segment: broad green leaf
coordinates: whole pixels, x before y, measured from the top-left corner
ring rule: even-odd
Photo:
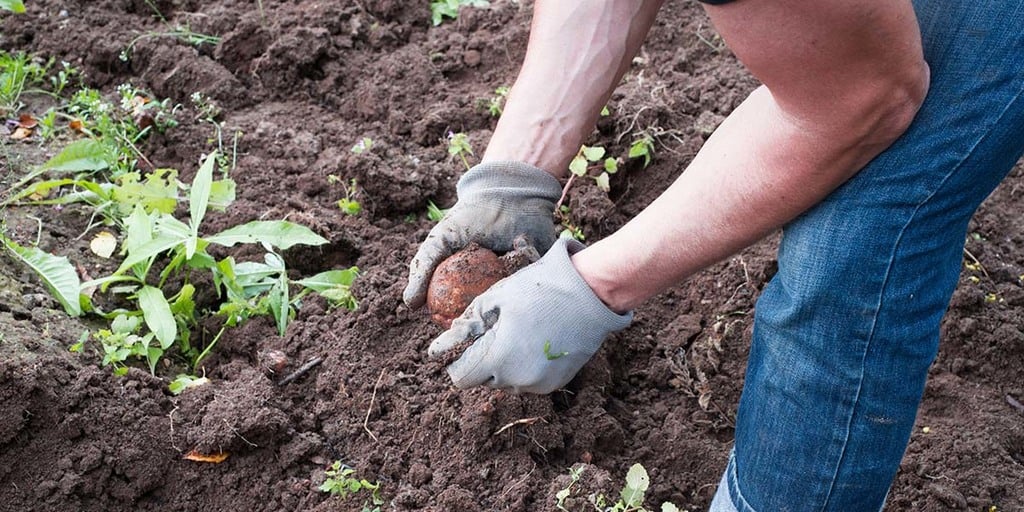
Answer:
[[[305,226],[285,221],[253,221],[245,224],[233,227],[214,235],[204,238],[209,242],[229,247],[239,243],[265,243],[283,250],[299,244],[318,246],[329,242]]]
[[[236,195],[236,183],[230,179],[223,179],[212,182],[211,186],[209,202],[209,208],[219,211],[223,211],[234,202]]]
[[[178,395],[187,389],[200,386],[210,382],[207,377],[199,377],[183,374],[179,374],[168,386],[169,390],[175,395]]]
[[[628,470],[626,478],[626,484],[621,493],[622,500],[627,506],[638,507],[642,506],[644,499],[644,495],[649,486],[650,480],[645,468],[641,464],[636,463]]]
[[[572,159],[569,165],[569,169],[571,173],[577,176],[582,176],[586,174],[588,164],[586,158],[582,156],[577,156]]]
[[[282,274],[279,278],[276,284],[270,291],[268,296],[269,304],[272,313],[280,336],[284,336],[287,328],[290,312],[288,282],[286,275]]]
[[[141,205],[148,211],[156,211],[167,214],[172,214],[176,207],[178,199],[177,194],[177,171],[172,169],[157,169],[146,175],[144,182],[140,180],[140,174],[136,172],[123,174],[118,180],[118,186],[112,190],[112,199],[118,203],[119,208],[123,214],[133,209],[135,205]]]
[[[583,156],[589,161],[594,162],[598,161],[604,156],[605,152],[605,148],[600,146],[589,147],[587,146],[583,146],[582,151]]]
[[[180,244],[184,243],[185,239],[162,234],[157,237],[129,251],[128,255],[114,274],[119,274],[139,263],[147,260]]]
[[[207,158],[201,166],[191,184],[189,199],[190,215],[190,224],[193,236],[198,235],[198,229],[206,213],[209,204],[211,192],[213,172],[216,165],[217,152],[212,152]],[[190,251],[187,256],[191,258],[192,254]]]
[[[62,306],[70,316],[80,316],[82,312],[80,297],[80,279],[75,269],[66,257],[59,257],[41,250],[35,247],[24,247],[0,234],[0,239],[14,258],[26,265],[42,280],[45,286],[51,294]]]
[[[605,192],[609,192],[610,190],[609,175],[606,173],[602,173],[595,177],[595,182],[596,180],[597,185],[601,190]]]
[[[661,508],[661,512],[680,512],[680,511],[677,506],[670,502],[666,502],[662,504]]]
[[[319,292],[333,288],[340,285],[346,286],[350,286],[358,276],[359,270],[356,266],[345,270],[329,270],[304,279],[293,281],[297,284],[315,291]]]
[[[160,342],[161,348],[165,350],[172,346],[177,335],[177,326],[169,305],[161,290],[151,286],[144,286],[138,293],[139,305],[143,312],[143,316],[146,324]]]
[[[109,167],[109,154],[107,150],[100,142],[90,139],[83,139],[71,143],[58,154],[42,165],[41,169],[46,170],[69,172],[99,171]]]
[[[121,254],[126,254],[131,251],[135,251],[144,244],[152,240],[154,235],[153,230],[153,224],[151,216],[146,213],[141,204],[136,204],[133,211],[124,221],[126,229],[126,236],[122,246]]]
[[[20,14],[25,12],[25,8],[23,4],[22,0],[0,0],[0,8],[11,11],[16,14]]]

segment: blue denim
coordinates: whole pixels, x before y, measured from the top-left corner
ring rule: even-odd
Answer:
[[[1012,168],[1024,149],[1024,1],[915,0],[932,81],[929,94],[910,128],[896,143],[823,201],[785,227],[779,251],[779,269],[758,300],[745,384],[738,411],[734,449],[711,511],[880,511],[908,442],[929,367],[938,350],[940,322],[958,279],[968,222],[975,210]]]

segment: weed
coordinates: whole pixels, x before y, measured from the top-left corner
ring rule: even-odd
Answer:
[[[650,163],[654,154],[654,138],[649,134],[645,132],[641,132],[637,138],[631,143],[628,153],[628,159],[643,157],[643,167],[646,168]]]
[[[573,177],[588,177],[594,179],[598,187],[605,192],[610,191],[610,175],[618,172],[618,159],[611,157],[605,158],[605,148],[598,146],[589,146],[583,145],[570,163],[569,169]],[[594,170],[599,172],[595,175],[589,175]],[[568,189],[569,184],[565,185]]]
[[[335,461],[329,469],[325,471],[326,479],[319,487],[319,491],[326,492],[344,498],[365,491],[370,491],[370,497],[363,502],[362,512],[379,512],[380,508],[385,502],[381,496],[379,483],[372,483],[365,479],[354,478],[355,469],[344,465],[339,461]],[[370,508],[371,504],[375,508]]]
[[[493,117],[499,117],[503,112],[503,108],[510,90],[509,86],[499,86],[494,90],[494,95],[489,98],[481,98],[478,103],[483,108]]]
[[[373,144],[373,140],[368,137],[363,137],[355,144],[354,144],[350,150],[353,153],[358,155],[368,151],[372,148]]]
[[[585,241],[585,236],[581,228],[572,221],[571,214],[571,210],[568,205],[561,204],[556,211],[556,216],[559,218],[562,229],[559,236],[572,238],[581,241]]]
[[[0,9],[7,10],[17,14],[24,13],[25,9],[22,0],[0,0]]]
[[[119,55],[121,61],[126,62],[130,60],[135,47],[139,41],[151,38],[173,38],[178,40],[191,46],[198,47],[204,44],[208,44],[212,46],[219,44],[221,37],[193,32],[188,24],[172,26],[160,16],[168,30],[162,32],[152,31],[141,34],[132,39]]]
[[[448,152],[451,157],[459,157],[468,171],[471,167],[468,161],[466,155],[475,156],[467,134],[460,132],[457,133],[449,131],[447,135]]]
[[[465,6],[483,8],[489,6],[489,1],[485,0],[433,0],[430,4],[432,24],[436,27],[443,22],[444,18],[457,19],[460,7]]]
[[[338,207],[346,214],[352,216],[358,215],[362,211],[362,207],[356,198],[359,195],[357,185],[357,180],[353,177],[348,184],[341,182],[345,192],[345,197],[341,199],[337,202]]]
[[[626,476],[626,482],[620,493],[619,498],[613,503],[603,494],[593,494],[587,497],[590,504],[595,512],[654,512],[644,507],[645,494],[651,482],[645,468],[638,463],[630,467]],[[573,494],[573,486],[580,481],[585,466],[569,469],[571,481],[567,486],[556,493],[556,508],[566,512],[565,501]],[[659,509],[662,512],[680,512],[679,508],[671,502],[664,502]]]
[[[438,222],[444,218],[448,211],[448,209],[442,209],[437,206],[433,201],[428,201],[427,210],[427,217],[430,221],[434,222]]]
[[[47,70],[24,53],[12,54],[0,51],[0,111],[7,112],[15,112],[21,108],[21,97],[25,90],[26,86],[43,82]]]

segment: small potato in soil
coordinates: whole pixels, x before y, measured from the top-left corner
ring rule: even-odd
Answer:
[[[493,252],[475,243],[471,243],[442,262],[435,270],[429,285],[427,295],[427,304],[433,322],[446,329],[450,328],[452,321],[463,313],[473,299],[485,291],[497,282],[529,264],[539,259],[539,254],[523,235],[513,240],[513,250],[499,257]]]

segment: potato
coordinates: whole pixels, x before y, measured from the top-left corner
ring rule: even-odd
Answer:
[[[525,237],[519,236],[513,242],[513,250],[499,257],[493,252],[475,243],[471,243],[442,262],[436,268],[429,284],[426,303],[431,315],[431,319],[438,325],[446,329],[450,328],[452,321],[463,313],[473,299],[485,291],[498,281],[540,258],[535,248],[529,244]]]

